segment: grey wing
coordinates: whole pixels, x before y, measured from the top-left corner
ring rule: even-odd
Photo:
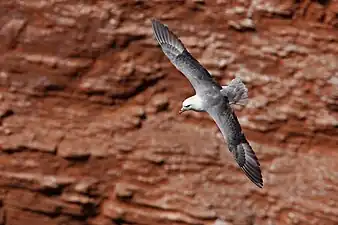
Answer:
[[[243,105],[247,104],[248,96],[248,90],[245,85],[241,80],[239,77],[237,77],[231,81],[227,86],[222,86],[222,90],[221,91],[222,95],[227,97],[229,101],[230,104],[239,104]]]
[[[212,77],[209,73],[186,49],[182,43],[177,37],[177,36],[170,31],[167,26],[164,25],[158,21],[153,19],[152,22],[152,26],[154,33],[156,39],[161,46],[162,50],[176,68],[183,73],[190,82],[194,88],[197,94],[200,93],[202,94],[206,91],[214,90],[215,91],[220,91],[221,87]]]
[[[240,167],[250,180],[259,187],[262,188],[263,186],[263,181],[261,173],[260,164],[252,148],[246,139],[245,135],[243,133],[237,117],[230,106],[224,101],[223,103],[219,105],[208,110],[209,115],[213,118],[222,133],[224,138],[227,142],[229,150],[233,153],[234,158]]]

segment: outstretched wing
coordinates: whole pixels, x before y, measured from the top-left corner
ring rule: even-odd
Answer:
[[[224,101],[222,103],[208,110],[209,115],[213,118],[227,142],[230,152],[232,152],[236,161],[240,167],[251,181],[261,188],[263,187],[263,181],[261,173],[260,164],[253,150],[242,131],[241,127],[237,118],[231,107]]]
[[[248,96],[248,91],[246,87],[239,77],[237,77],[231,81],[227,86],[222,86],[222,90],[221,91],[222,95],[227,97],[229,101],[230,104],[238,104],[243,105],[247,104]]]
[[[221,86],[215,81],[209,73],[186,49],[180,40],[167,27],[158,21],[153,19],[152,22],[152,26],[154,33],[156,39],[161,46],[162,50],[176,68],[183,73],[190,82],[195,90],[197,94],[202,96],[206,92],[211,92],[209,91],[219,92],[221,90]]]

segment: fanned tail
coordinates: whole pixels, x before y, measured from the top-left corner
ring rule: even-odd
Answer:
[[[222,90],[221,91],[222,95],[227,97],[229,101],[230,104],[238,104],[243,105],[247,104],[248,98],[248,91],[245,85],[241,80],[239,77],[237,77],[231,81],[227,86],[222,86]]]

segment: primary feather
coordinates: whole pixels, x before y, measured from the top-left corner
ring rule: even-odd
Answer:
[[[168,27],[156,20],[152,20],[152,25],[155,37],[162,49],[162,50],[176,68],[183,73],[190,82],[194,88],[197,94],[203,95],[207,92],[215,92],[211,94],[216,94],[216,90],[218,93],[222,88],[212,77],[208,71],[188,52],[182,43],[168,28]],[[210,89],[211,85],[214,88]]]

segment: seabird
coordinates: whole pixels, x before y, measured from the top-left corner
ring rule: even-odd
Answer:
[[[226,86],[222,86],[217,83],[210,74],[187,50],[175,34],[169,30],[167,26],[153,18],[152,25],[154,35],[162,50],[176,68],[183,73],[190,82],[194,89],[196,94],[184,100],[180,112],[191,110],[199,112],[207,112],[213,119],[217,125],[227,143],[229,150],[233,155],[237,163],[251,181],[259,187],[263,188],[263,181],[261,173],[260,164],[252,148],[246,138],[242,130],[236,115],[230,105],[244,103],[247,99],[247,89],[243,83],[238,77],[234,79]]]

